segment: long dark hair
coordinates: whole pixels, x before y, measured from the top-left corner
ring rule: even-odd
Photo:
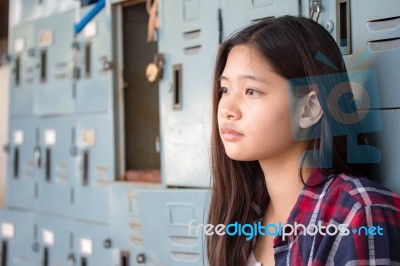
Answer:
[[[213,108],[211,150],[212,166],[212,189],[211,202],[208,222],[213,225],[237,222],[242,224],[253,223],[258,216],[252,207],[252,203],[264,194],[264,200],[268,198],[264,175],[258,161],[236,161],[231,159],[226,155],[222,141],[219,134],[217,118],[218,104],[220,99],[219,90],[220,83],[219,79],[225,67],[229,53],[237,45],[247,45],[261,54],[277,74],[289,80],[298,80],[302,83],[320,85],[312,87],[316,93],[324,113],[320,121],[309,131],[308,148],[314,165],[319,166],[321,173],[327,177],[345,173],[355,176],[360,176],[360,170],[347,163],[346,141],[348,137],[350,128],[344,123],[337,123],[330,114],[335,111],[329,105],[328,98],[337,92],[328,89],[338,83],[338,79],[348,81],[347,71],[339,49],[335,41],[323,27],[314,21],[299,17],[286,16],[277,18],[267,19],[251,25],[236,33],[221,45],[216,61],[213,82]],[[239,236],[226,236],[212,235],[206,239],[208,260],[211,266],[245,265],[252,248],[250,242]],[[353,95],[349,83],[343,82],[341,92],[337,99],[345,95],[344,104],[354,109]]]

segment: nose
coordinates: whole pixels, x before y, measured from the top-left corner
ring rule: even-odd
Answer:
[[[237,120],[241,118],[241,113],[239,105],[239,101],[232,95],[228,95],[230,96],[222,97],[220,100],[218,108],[218,112],[220,117],[227,120]]]

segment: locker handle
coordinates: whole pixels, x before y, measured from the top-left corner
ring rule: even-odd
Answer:
[[[345,55],[351,54],[352,50],[351,29],[351,23],[350,0],[336,0],[336,9],[337,31],[337,41],[342,52]]]
[[[46,164],[45,171],[46,181],[49,182],[51,181],[51,150],[52,149],[48,148],[46,150]]]
[[[18,86],[20,85],[20,79],[21,67],[20,56],[17,56],[15,60],[15,85]]]
[[[44,251],[43,266],[49,266],[49,251],[47,247],[44,249]]]
[[[88,265],[87,260],[87,258],[85,257],[81,257],[81,266],[87,266]]]
[[[14,171],[14,178],[17,178],[19,175],[19,156],[20,158],[19,151],[19,147],[15,147],[14,154],[14,163],[13,161],[14,165],[13,169]]]
[[[90,151],[86,150],[83,155],[83,178],[82,182],[84,186],[87,186],[89,182],[89,152]]]
[[[130,265],[129,261],[129,257],[130,257],[129,251],[121,251],[120,256],[120,262],[121,266],[128,266]]]
[[[91,76],[91,46],[90,42],[89,42],[85,44],[85,76],[86,78],[90,78]]]
[[[46,82],[47,76],[47,52],[44,48],[41,52],[40,61],[40,78],[41,82]]]
[[[182,95],[182,64],[175,64],[177,65],[173,65],[173,76],[174,80],[173,89],[173,109],[177,110],[182,109],[182,105],[181,101]]]
[[[222,10],[220,7],[218,10],[218,23],[219,39],[219,44],[222,44],[223,38],[223,23],[222,14]]]
[[[3,240],[2,242],[1,259],[1,266],[7,266],[8,254],[8,245],[7,241]]]

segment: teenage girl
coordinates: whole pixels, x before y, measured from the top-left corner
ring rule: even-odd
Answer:
[[[344,62],[334,39],[321,25],[308,19],[286,16],[261,21],[241,30],[222,44],[217,57],[213,85],[212,171],[213,179],[209,223],[214,225],[238,223],[242,225],[260,223],[265,226],[272,224],[294,225],[302,224],[294,233],[284,239],[281,235],[259,234],[250,241],[243,235],[212,235],[207,238],[207,251],[208,261],[211,266],[276,265],[400,265],[400,197],[382,186],[360,175],[360,160],[365,154],[357,154],[357,147],[366,142],[354,132],[360,120],[353,96]],[[320,225],[321,231],[304,231],[308,225]],[[343,232],[336,230],[340,225],[349,230]]]

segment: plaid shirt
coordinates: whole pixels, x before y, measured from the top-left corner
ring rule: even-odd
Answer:
[[[298,228],[297,235],[292,235],[283,240],[281,236],[275,237],[274,242],[275,265],[400,265],[400,196],[372,181],[367,179],[350,177],[342,174],[315,188],[304,187],[288,219],[286,224],[301,224],[305,225],[321,223],[322,227],[331,224],[347,224],[349,231],[347,235],[336,234],[331,236],[327,234],[306,235],[300,234],[302,230]],[[316,184],[325,178],[318,171],[314,171],[307,182],[308,185]],[[252,253],[248,264],[257,265],[253,255]],[[369,231],[366,235],[366,229],[375,227]],[[262,211],[258,208],[261,220]],[[332,227],[328,232],[333,232]],[[363,225],[364,229],[358,229]]]

